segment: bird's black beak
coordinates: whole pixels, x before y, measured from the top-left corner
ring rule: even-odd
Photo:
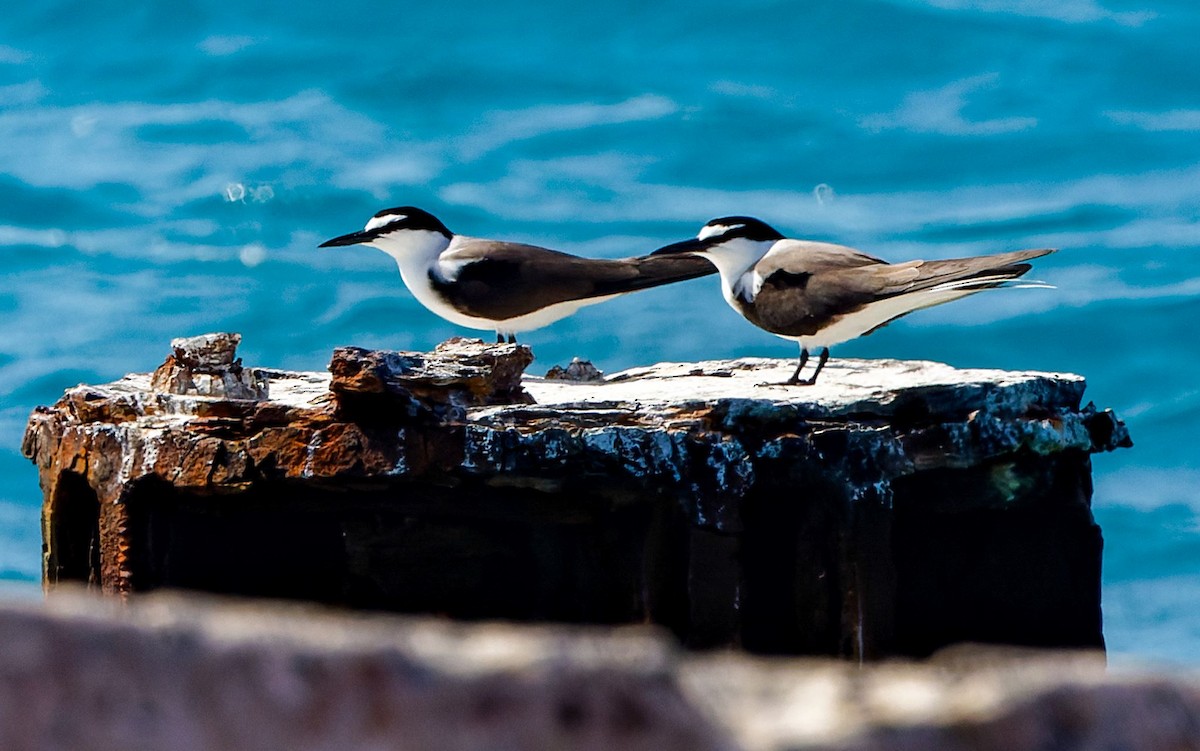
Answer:
[[[336,237],[322,243],[317,247],[328,247],[347,246],[357,244],[366,243],[376,236],[365,231],[361,231]]]
[[[708,249],[712,244],[707,241],[693,238],[688,240],[671,244],[660,248],[652,252],[650,255],[661,255],[702,252]]]

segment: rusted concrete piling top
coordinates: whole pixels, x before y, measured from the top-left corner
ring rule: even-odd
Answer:
[[[83,580],[118,593],[169,586],[308,599],[407,612],[595,623],[656,621],[693,646],[741,645],[758,651],[869,656],[920,654],[963,639],[1060,646],[1101,646],[1099,601],[1100,535],[1090,513],[1090,454],[1130,444],[1125,427],[1111,412],[1083,404],[1084,380],[1074,375],[958,369],[930,362],[834,360],[814,387],[784,387],[792,362],[751,358],[639,367],[602,378],[579,362],[543,378],[523,375],[533,356],[525,346],[454,338],[428,353],[337,349],[325,374],[244,367],[236,357],[237,334],[173,341],[173,352],[158,370],[99,386],[79,386],[31,416],[22,450],[38,465],[44,494],[45,580]]]
[[[415,478],[431,473],[529,478],[547,483],[593,471],[619,475],[633,484],[670,487],[690,495],[735,498],[756,482],[756,468],[800,451],[845,467],[847,479],[865,487],[925,468],[970,466],[1012,452],[1106,451],[1128,443],[1128,433],[1112,413],[1081,405],[1085,380],[1076,375],[957,369],[933,362],[837,359],[816,386],[779,386],[793,368],[789,361],[750,358],[637,367],[597,381],[578,382],[521,376],[533,356],[527,347],[453,338],[430,353],[396,353],[344,348],[335,351],[328,374],[244,368],[232,357],[237,335],[210,335],[175,342],[175,353],[154,374],[132,374],[109,385],[72,387],[54,407],[38,409],[31,417],[23,449],[40,467],[47,492],[63,471],[83,475],[105,502],[116,502],[130,483],[153,475],[178,487],[217,490],[266,477],[321,479],[384,477]],[[729,514],[718,514],[707,521],[718,528],[737,523]],[[206,345],[224,353],[205,360]]]

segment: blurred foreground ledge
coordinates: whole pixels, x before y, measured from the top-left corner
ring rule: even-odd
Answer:
[[[337,349],[327,375],[247,368],[236,357],[237,334],[213,334],[172,342],[174,351],[156,372],[69,390],[58,403],[31,415],[22,451],[38,465],[43,493],[44,583],[83,582],[112,595],[175,586],[221,593],[293,598],[360,608],[478,618],[577,623],[658,623],[696,648],[735,646],[762,653],[834,655],[869,659],[893,655],[922,656],[959,641],[1102,649],[1100,594],[1101,534],[1091,515],[1091,453],[1131,445],[1124,425],[1109,412],[1082,405],[1084,379],[1072,375],[956,369],[930,362],[834,360],[816,387],[761,386],[788,377],[792,362],[758,359],[655,365],[607,377],[577,362],[550,379],[522,376],[533,355],[527,347],[454,338],[428,354]]]
[[[754,750],[1021,751],[1107,749],[1138,751],[1190,749],[1200,747],[1200,688],[1194,679],[1105,672],[1102,653],[1012,652],[957,646],[921,663],[889,662],[860,668],[845,661],[753,658],[735,653],[703,654],[680,652],[666,634],[644,626],[609,629],[543,625],[479,624],[349,613],[259,601],[225,602],[204,596],[160,593],[131,598],[127,606],[63,587],[41,604],[0,604],[0,748],[56,750],[183,749],[198,751],[233,749],[439,749],[469,751],[497,749]]]

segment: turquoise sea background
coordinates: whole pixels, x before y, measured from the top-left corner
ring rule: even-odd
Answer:
[[[335,345],[423,349],[462,331],[424,311],[405,290],[390,258],[365,248],[316,249],[325,238],[358,229],[377,209],[406,203],[425,207],[461,233],[538,243],[585,255],[621,257],[691,236],[710,217],[741,213],[759,216],[790,235],[844,242],[891,260],[973,254],[1044,245],[1062,248],[1034,273],[1058,289],[998,292],[920,313],[835,351],[836,356],[930,358],[960,366],[1071,371],[1088,376],[1088,397],[1127,420],[1137,447],[1095,458],[1095,513],[1106,534],[1104,598],[1107,640],[1115,660],[1200,664],[1200,464],[1195,437],[1200,420],[1200,73],[1200,6],[1183,0],[1143,3],[1111,0],[877,0],[691,3],[364,3],[319,4],[46,2],[13,5],[0,22],[0,581],[9,597],[35,592],[41,564],[37,475],[18,450],[27,415],[78,382],[101,383],[160,364],[172,337],[218,330],[241,331],[247,364],[323,370]],[[794,355],[793,347],[750,326],[723,305],[712,277],[607,303],[523,338],[537,353],[536,372],[580,354],[607,371],[662,360]]]

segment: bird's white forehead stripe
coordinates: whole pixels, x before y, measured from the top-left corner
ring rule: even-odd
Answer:
[[[404,214],[388,214],[387,215],[372,217],[365,226],[364,231],[374,230],[387,224],[407,218]]]
[[[697,239],[704,240],[720,235],[724,234],[732,230],[744,227],[744,224],[735,224],[733,225],[707,225],[702,228],[699,233]]]

